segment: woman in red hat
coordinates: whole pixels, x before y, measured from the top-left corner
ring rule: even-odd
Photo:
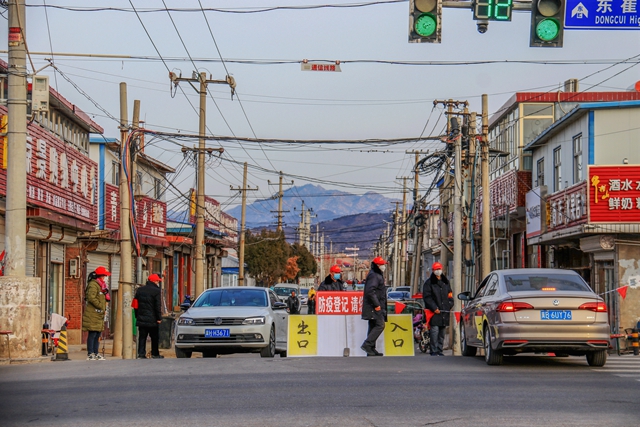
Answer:
[[[112,274],[104,267],[99,265],[95,271],[89,274],[88,281],[85,292],[85,296],[86,306],[83,314],[82,327],[82,331],[88,331],[87,346],[87,360],[106,360],[99,352],[99,339],[101,334],[104,329],[104,324],[107,304],[110,300],[109,291],[106,278]]]
[[[160,276],[154,273],[149,276],[145,286],[138,288],[135,295],[135,299],[137,302],[137,308],[135,309],[136,321],[139,330],[138,339],[138,359],[146,359],[146,343],[148,335],[151,339],[151,357],[154,359],[163,359],[159,352],[159,326],[162,320],[160,283],[162,280]]]

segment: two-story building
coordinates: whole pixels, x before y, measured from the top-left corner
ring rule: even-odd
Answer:
[[[640,302],[640,148],[640,101],[580,103],[529,143],[525,148],[531,157],[534,173],[534,188],[527,194],[527,241],[535,266],[575,269],[607,302],[613,331],[636,326],[638,314],[637,308]]]

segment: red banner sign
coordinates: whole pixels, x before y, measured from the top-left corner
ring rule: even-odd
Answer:
[[[547,231],[553,231],[587,222],[587,209],[586,205],[587,195],[587,189],[586,182],[582,182],[566,189],[555,193],[547,198],[548,209]]]
[[[640,223],[640,165],[622,165],[620,166],[589,166],[589,222],[594,223]]]
[[[120,208],[119,189],[117,186],[105,183],[104,198],[104,208],[105,212],[103,213],[105,220],[105,230],[120,230]]]
[[[166,203],[145,196],[140,200],[136,202],[136,224],[139,236],[149,236],[162,238],[166,238]]]
[[[58,139],[37,124],[29,124],[28,131],[26,152],[27,196],[27,202],[32,205],[42,207],[86,222],[93,225],[97,224],[97,177],[98,169],[97,164],[77,149]],[[6,164],[0,171],[0,194],[6,195]],[[4,151],[6,147],[0,143],[0,159],[6,159]]]
[[[358,315],[362,313],[363,297],[363,291],[349,291],[345,292],[335,291],[323,291],[321,292],[317,292],[316,303],[316,315]]]

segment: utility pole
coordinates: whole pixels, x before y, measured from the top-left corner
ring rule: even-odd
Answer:
[[[400,238],[400,277],[399,286],[404,286],[406,283],[406,265],[407,259],[405,255],[406,251],[406,246],[405,246],[407,231],[406,221],[407,219],[406,198],[407,194],[407,177],[403,177],[403,194],[402,211],[402,215],[400,231],[401,231]]]
[[[453,262],[454,266],[453,281],[452,286],[454,305],[453,310],[455,314],[461,312],[461,301],[455,297],[462,289],[462,189],[462,184],[461,155],[462,157],[460,131],[456,124],[452,129],[452,133],[454,148],[454,170],[455,174],[454,193],[454,258]],[[454,318],[452,321],[451,335],[453,340],[453,356],[460,356],[460,349],[459,330]],[[456,123],[455,117],[450,119]]]
[[[283,227],[283,212],[289,212],[288,210],[286,211],[283,210],[283,173],[281,170],[279,173],[279,180],[278,203],[278,210],[276,211],[277,215],[277,231],[282,233]],[[290,183],[284,183],[284,185],[294,185],[293,179]],[[268,184],[271,185],[271,181],[268,181]],[[275,211],[271,211],[272,213]]]
[[[465,199],[468,206],[471,206],[474,201],[471,196],[472,191],[475,196],[476,178],[476,170],[475,166],[476,150],[476,122],[477,118],[475,112],[471,112],[469,116],[468,127],[468,140],[469,142],[468,157],[467,189],[469,190],[465,193]],[[467,283],[464,290],[473,292],[475,289],[474,285],[476,278],[476,258],[471,246],[474,239],[474,231],[471,225],[471,221],[467,221],[467,241],[465,259],[471,261],[471,267],[466,278]]]
[[[414,254],[411,275],[411,281],[412,293],[415,294],[420,292],[420,281],[422,241],[422,234],[423,232],[419,226],[414,223]],[[418,166],[420,154],[426,154],[429,152],[415,151],[407,151],[406,154],[415,154],[414,173],[414,189],[413,193],[414,209],[414,218],[420,213],[419,190],[419,173]]]
[[[399,264],[400,264],[398,251],[399,223],[399,210],[398,208],[399,202],[395,202],[396,206],[394,214],[394,228],[393,251],[393,266],[394,264],[393,273],[393,286],[397,288],[399,281]]]
[[[27,94],[26,43],[26,23],[25,0],[15,0],[8,2],[9,45],[8,62],[8,97],[7,101],[8,115],[7,131],[7,175],[5,245],[7,257],[5,262],[4,275],[16,277],[26,277],[26,236],[27,222],[26,218],[27,188],[26,164],[27,138]]]
[[[196,299],[204,290],[204,268],[205,258],[204,254],[205,238],[204,222],[205,212],[205,155],[206,147],[205,143],[206,139],[206,96],[208,92],[208,84],[228,84],[231,88],[232,97],[235,90],[235,81],[231,76],[227,76],[225,80],[217,80],[207,79],[206,72],[199,73],[194,72],[192,78],[185,78],[178,76],[174,73],[170,71],[169,76],[172,82],[176,85],[183,81],[187,82],[198,92],[200,101],[199,114],[199,133],[198,160],[196,210],[196,236],[194,244],[195,252],[195,293]],[[199,89],[194,86],[193,83],[199,83]]]
[[[130,214],[132,201],[125,169],[129,174],[129,179],[136,179],[131,173],[130,153],[126,148],[129,135],[128,126],[127,91],[126,83],[120,82],[120,129],[121,133],[120,156],[120,223],[121,239],[120,246],[121,262],[118,305],[118,311],[116,319],[116,328],[114,332],[114,339],[113,356],[121,355],[123,359],[133,359],[133,340],[131,302],[133,298],[132,293],[132,250]],[[121,319],[119,323],[118,317]]]
[[[251,188],[247,187],[247,162],[244,163],[243,180],[242,188],[235,188],[231,186],[231,190],[238,191],[242,193],[241,222],[240,238],[239,245],[239,269],[238,286],[244,286],[244,254],[246,223],[246,205],[247,191],[257,191],[259,188]]]
[[[482,197],[482,222],[481,226],[482,264],[482,277],[487,277],[491,270],[490,245],[491,247],[490,226],[491,219],[490,204],[489,164],[488,116],[488,94],[482,94],[482,133],[481,154],[482,168],[481,175]]]

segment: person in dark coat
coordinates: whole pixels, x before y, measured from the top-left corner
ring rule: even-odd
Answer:
[[[291,291],[291,295],[288,297],[287,302],[287,306],[290,314],[299,314],[300,310],[300,301],[298,297],[297,296],[295,291]]]
[[[161,292],[160,287],[161,277],[157,274],[151,274],[148,278],[146,285],[137,289],[135,296],[137,303],[137,307],[135,310],[136,320],[139,331],[138,338],[138,359],[146,359],[146,345],[147,337],[151,336],[151,357],[155,359],[160,359],[165,358],[159,354],[159,326],[162,321],[161,302]]]
[[[383,331],[385,327],[385,322],[387,318],[387,306],[386,291],[383,274],[386,267],[386,261],[380,257],[376,257],[371,264],[371,268],[365,280],[362,314],[361,318],[368,321],[368,331],[367,336],[361,348],[368,356],[381,356],[384,355],[376,350],[376,341]]]
[[[318,288],[318,292],[323,291],[344,291],[344,284],[341,278],[341,267],[338,265],[333,265],[330,269],[330,273],[320,285]]]
[[[104,327],[107,304],[110,300],[109,291],[106,278],[112,274],[103,266],[99,266],[95,270],[89,274],[88,281],[85,292],[86,305],[83,313],[82,326],[82,331],[88,331],[87,342],[87,360],[106,360],[99,352],[99,339]]]
[[[445,331],[449,324],[450,312],[454,304],[452,292],[449,281],[443,273],[441,264],[437,262],[432,265],[432,274],[425,282],[423,286],[423,298],[426,308],[430,310],[434,313],[430,320],[430,346],[431,356],[444,356],[443,351],[443,346],[445,335]]]

